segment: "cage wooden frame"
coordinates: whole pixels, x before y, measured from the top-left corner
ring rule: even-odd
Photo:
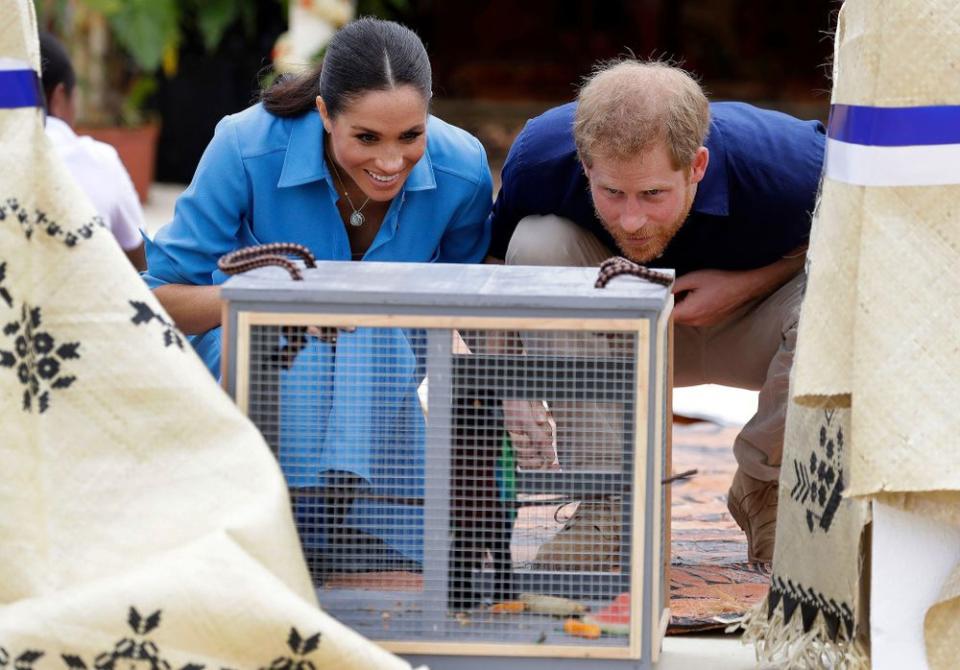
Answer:
[[[668,290],[655,294],[647,288],[639,305],[625,307],[622,301],[600,309],[587,308],[580,317],[576,304],[544,301],[527,308],[484,304],[476,309],[416,295],[393,304],[362,295],[357,302],[344,300],[342,287],[332,289],[332,299],[310,290],[306,303],[287,297],[281,283],[270,278],[262,284],[245,279],[234,291],[226,290],[223,312],[223,383],[243,411],[249,415],[252,335],[257,327],[363,327],[443,330],[605,332],[631,333],[637,339],[632,384],[636,399],[632,411],[632,467],[631,499],[629,560],[631,574],[623,576],[630,593],[631,629],[625,646],[592,645],[589,641],[539,644],[476,640],[452,641],[433,639],[370,639],[389,651],[403,655],[413,663],[447,664],[444,659],[460,658],[455,668],[485,668],[482,658],[517,658],[520,667],[535,669],[594,667],[588,663],[603,660],[609,668],[649,668],[659,660],[661,644],[669,618],[669,534],[669,486],[661,482],[670,471],[672,312],[673,299]]]

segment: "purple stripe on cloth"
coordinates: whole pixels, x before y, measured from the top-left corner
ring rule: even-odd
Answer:
[[[827,134],[831,139],[852,144],[872,146],[911,146],[960,144],[960,106],[929,106],[896,108],[847,105],[836,104],[831,106]]]
[[[43,100],[38,75],[34,70],[29,69],[23,70],[0,70],[0,108],[43,107]]]

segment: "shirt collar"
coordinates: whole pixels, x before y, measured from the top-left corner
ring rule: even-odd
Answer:
[[[66,122],[59,118],[48,115],[46,118],[45,129],[48,133],[60,138],[76,138],[77,136],[71,127]]]
[[[703,214],[719,216],[729,216],[729,199],[727,167],[724,140],[715,123],[711,121],[709,133],[704,143],[709,152],[709,163],[704,177],[698,185],[697,190],[692,206],[692,211]]]
[[[291,130],[283,165],[277,187],[282,188],[296,186],[311,182],[325,180],[336,191],[331,174],[324,159],[324,135],[322,123],[318,113],[310,112],[305,119],[298,119],[291,123]],[[403,191],[436,189],[436,182],[429,153],[427,149],[422,158],[416,163],[405,181]]]

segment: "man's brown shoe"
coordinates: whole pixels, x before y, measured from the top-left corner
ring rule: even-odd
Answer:
[[[773,558],[775,540],[778,497],[778,481],[763,481],[752,478],[738,469],[735,475],[729,492],[727,505],[730,512],[737,523],[745,532],[748,543],[748,559],[752,562],[771,563]]]

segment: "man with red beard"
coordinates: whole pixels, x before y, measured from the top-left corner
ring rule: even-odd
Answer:
[[[804,280],[804,257],[824,154],[825,131],[822,125],[740,103],[710,103],[696,81],[683,70],[662,63],[625,60],[600,66],[580,90],[577,101],[550,110],[528,122],[512,146],[502,172],[502,185],[491,215],[493,235],[490,257],[519,265],[597,265],[610,256],[623,255],[639,263],[676,270],[674,373],[676,386],[710,383],[759,390],[759,408],[732,445],[739,466],[728,495],[728,508],[746,534],[750,561],[772,561],[778,486],[790,370]],[[616,454],[622,450],[622,409],[612,405],[556,403],[551,407],[556,425],[556,457],[560,467],[574,469],[619,468]],[[543,567],[559,569],[606,569],[618,563],[618,517],[609,503],[583,501],[566,528],[541,548],[536,561]],[[554,463],[552,431],[538,403],[504,402],[505,421],[522,464]]]

